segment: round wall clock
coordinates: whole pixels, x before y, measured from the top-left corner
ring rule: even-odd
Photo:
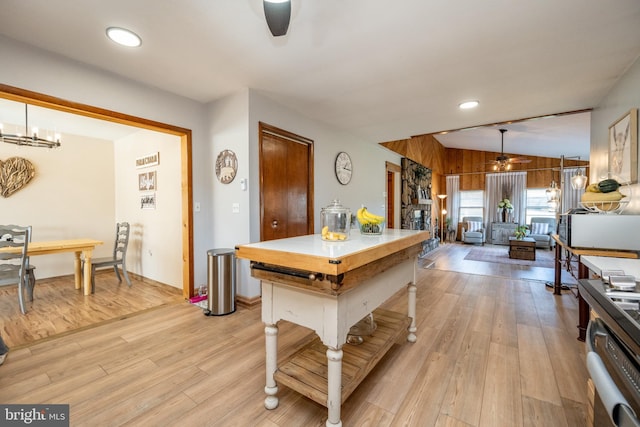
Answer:
[[[238,164],[236,156],[234,152],[230,150],[223,150],[218,156],[216,162],[216,175],[218,179],[221,183],[226,184],[232,182],[236,175]]]
[[[350,182],[352,175],[352,164],[350,156],[345,152],[340,152],[337,156],[335,162],[335,170],[336,176],[338,180],[342,185],[346,185]]]

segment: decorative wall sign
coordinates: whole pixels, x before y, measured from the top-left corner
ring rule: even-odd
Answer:
[[[156,171],[151,171],[149,172],[138,174],[139,188],[140,191],[154,191],[157,189],[156,182]]]
[[[35,168],[29,160],[19,157],[12,157],[3,162],[0,159],[0,195],[6,198],[24,187],[35,175]]]
[[[160,164],[159,163],[159,152],[157,152],[138,158],[136,158],[136,168],[143,168],[152,166]]]
[[[155,209],[156,207],[156,193],[154,192],[155,193],[150,193],[141,195],[140,198],[141,209]]]
[[[218,156],[216,162],[216,175],[218,179],[221,183],[226,184],[232,182],[235,177],[237,172],[238,162],[236,156],[234,152],[230,150],[223,150]]]
[[[618,178],[621,184],[635,184],[638,180],[637,174],[638,170],[637,164],[638,160],[638,123],[637,119],[638,113],[638,109],[632,109],[628,112],[609,127],[609,171],[613,176]]]

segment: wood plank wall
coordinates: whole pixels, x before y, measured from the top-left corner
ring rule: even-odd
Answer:
[[[489,162],[496,159],[501,153],[474,150],[456,149],[445,148],[433,135],[422,135],[408,139],[379,143],[383,146],[401,155],[432,169],[433,173],[432,190],[435,194],[446,193],[446,175],[460,175],[460,190],[485,190],[485,174],[494,172]],[[560,159],[554,158],[531,156],[523,156],[504,153],[509,156],[530,159],[531,163],[514,164],[512,171],[527,170],[527,188],[547,188],[553,180],[560,182]],[[588,168],[589,162],[585,161],[564,159],[564,167],[570,167],[579,165],[586,168],[585,175],[589,177]]]

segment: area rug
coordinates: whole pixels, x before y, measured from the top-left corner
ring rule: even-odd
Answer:
[[[509,250],[509,246],[485,246],[481,247],[472,247],[464,259],[469,260],[507,264],[530,266],[549,268],[554,268],[555,251],[546,249],[536,249],[536,260],[534,261],[515,259],[511,259],[508,254]]]

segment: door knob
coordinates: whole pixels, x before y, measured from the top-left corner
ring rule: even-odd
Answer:
[[[274,229],[278,227],[278,222],[277,220],[273,220],[271,225]]]

